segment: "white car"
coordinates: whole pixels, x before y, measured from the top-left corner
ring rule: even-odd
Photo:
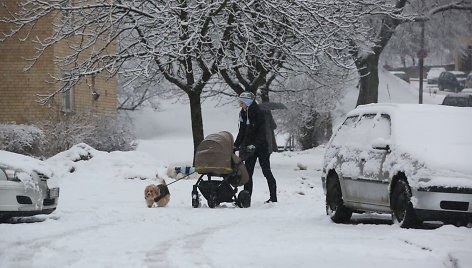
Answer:
[[[472,222],[472,108],[439,105],[411,104],[371,104],[360,106],[348,113],[345,120],[334,132],[326,148],[322,173],[322,182],[326,197],[326,205],[327,213],[333,221],[339,223],[349,221],[353,212],[391,213],[394,221],[404,228],[415,227],[425,221],[440,221],[464,225]]]
[[[50,214],[55,210],[58,202],[59,192],[59,187],[49,188],[48,181],[52,176],[52,172],[43,161],[26,156],[10,152],[0,150],[0,220],[4,220],[13,217],[31,216],[39,214]]]

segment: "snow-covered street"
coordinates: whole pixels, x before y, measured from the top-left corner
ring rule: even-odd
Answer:
[[[323,146],[305,151],[274,153],[271,159],[272,169],[278,184],[279,203],[263,204],[268,197],[268,186],[257,163],[255,172],[252,206],[244,210],[226,202],[214,209],[210,209],[202,197],[202,208],[191,208],[191,191],[195,180],[182,180],[170,185],[171,201],[166,208],[147,208],[144,199],[144,186],[157,182],[154,175],[159,174],[169,183],[175,181],[166,176],[167,166],[191,163],[193,150],[188,121],[188,112],[185,105],[174,105],[158,115],[140,114],[137,126],[141,132],[158,132],[140,141],[137,151],[107,153],[76,147],[47,160],[56,174],[55,182],[61,187],[58,209],[50,215],[14,219],[9,222],[0,224],[0,267],[218,267],[416,267],[444,267],[463,268],[472,267],[472,230],[465,227],[431,225],[424,229],[402,229],[391,223],[390,215],[355,215],[349,224],[335,224],[326,216],[323,191],[320,178]],[[206,134],[229,129],[234,135],[237,125],[237,104],[213,109],[206,106],[204,113]],[[92,160],[73,162],[80,150],[91,150]]]

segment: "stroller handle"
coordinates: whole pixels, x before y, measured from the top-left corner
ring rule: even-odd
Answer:
[[[255,153],[256,147],[253,145],[249,145],[247,146],[234,147],[233,149],[233,152],[239,151],[239,157],[240,157],[242,161],[244,161],[250,157]]]

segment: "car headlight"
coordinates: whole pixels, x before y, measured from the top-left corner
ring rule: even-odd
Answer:
[[[14,181],[20,181],[17,175],[17,174],[16,170],[8,169],[7,170],[6,168],[5,173],[7,177],[7,180]]]

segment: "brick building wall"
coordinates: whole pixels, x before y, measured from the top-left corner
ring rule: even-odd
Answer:
[[[4,42],[0,42],[0,123],[30,124],[42,120],[53,118],[59,118],[64,115],[63,94],[58,94],[46,104],[38,104],[38,94],[48,94],[58,89],[58,85],[46,82],[51,80],[50,74],[60,75],[61,71],[55,66],[53,61],[55,57],[65,55],[68,49],[68,43],[59,44],[48,50],[30,70],[26,72],[22,71],[30,63],[24,58],[32,58],[35,54],[35,44],[30,40],[36,36],[43,38],[51,34],[52,17],[46,17],[37,24],[33,33],[27,41],[21,43],[17,37],[9,39]],[[116,78],[106,80],[101,74],[94,77],[88,77],[82,80],[72,91],[73,95],[72,112],[77,113],[89,113],[116,117],[117,87]],[[9,32],[10,25],[0,23],[0,32]],[[5,7],[0,6],[0,17],[7,15]],[[13,1],[9,0],[7,6],[12,7]],[[94,92],[100,94],[99,98],[94,98]]]

